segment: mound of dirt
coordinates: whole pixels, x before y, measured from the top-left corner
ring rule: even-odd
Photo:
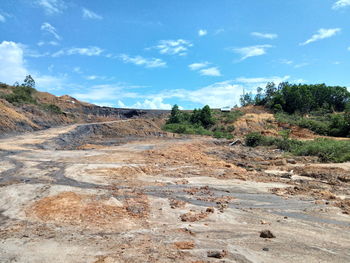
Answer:
[[[145,196],[137,195],[136,196],[125,200],[123,203],[112,197],[108,198],[94,195],[80,194],[73,192],[63,192],[57,195],[46,197],[35,202],[30,209],[27,210],[27,215],[31,216],[40,220],[41,221],[67,225],[77,226],[94,229],[115,228],[119,226],[123,221],[123,228],[127,228],[132,226],[137,218],[142,218],[147,217],[149,209],[148,206],[148,200]]]
[[[234,135],[240,137],[244,136],[252,131],[260,133],[267,136],[278,136],[280,131],[287,129],[291,129],[291,138],[307,139],[311,139],[319,137],[312,132],[310,130],[289,124],[282,123],[278,123],[275,118],[273,114],[262,106],[249,106],[240,108],[240,111],[246,113],[234,123],[235,128]]]

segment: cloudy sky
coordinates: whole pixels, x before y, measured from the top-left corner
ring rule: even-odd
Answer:
[[[0,0],[0,82],[11,84],[22,81],[26,74],[31,74],[37,82],[37,89],[59,95],[68,94],[82,100],[106,106],[147,108],[169,108],[176,103],[187,109],[198,107],[208,104],[212,107],[232,106],[238,102],[239,96],[244,90],[248,91],[264,85],[269,81],[279,82],[283,81],[313,83],[323,83],[350,87],[350,0],[178,0],[174,1],[154,0],[83,0]]]

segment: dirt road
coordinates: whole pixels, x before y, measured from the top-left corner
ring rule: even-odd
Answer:
[[[259,166],[243,156],[245,148],[229,149],[209,138],[176,138],[156,130],[149,122],[141,123],[140,119],[101,124],[74,125],[27,134],[0,140],[0,262],[75,262],[107,263],[114,262],[350,262],[350,218],[341,208],[330,205],[328,199],[322,202],[313,195],[293,196],[280,193],[300,181],[301,174],[295,174],[287,167],[305,167],[298,163],[278,166],[279,159],[270,158],[277,166],[264,166],[266,156],[259,159]],[[348,198],[348,189],[342,189],[338,197]],[[270,230],[274,237],[268,235],[260,234],[265,230]],[[247,157],[261,154],[249,150]],[[307,177],[308,182],[320,179]],[[145,127],[141,133],[138,125]],[[278,189],[275,195],[270,189]],[[68,144],[73,137],[74,143]],[[292,176],[285,176],[289,172]]]

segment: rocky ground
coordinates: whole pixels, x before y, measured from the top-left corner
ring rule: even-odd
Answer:
[[[89,262],[93,263],[130,262],[350,262],[350,219],[349,215],[350,181],[350,164],[319,164],[315,158],[294,158],[274,149],[260,148],[249,148],[239,144],[228,146],[228,142],[202,137],[185,138],[162,132],[149,120],[126,120],[96,124],[74,125],[0,139],[0,262]]]

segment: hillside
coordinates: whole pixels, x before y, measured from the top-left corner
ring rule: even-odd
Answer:
[[[75,123],[98,122],[140,117],[149,118],[169,113],[168,111],[154,110],[123,109],[119,108],[103,107],[80,101],[68,95],[60,96],[56,96],[46,92],[41,92],[34,89],[27,93],[23,92],[20,86],[18,87],[1,84],[0,87],[0,137],[8,134],[39,130],[57,126]]]

